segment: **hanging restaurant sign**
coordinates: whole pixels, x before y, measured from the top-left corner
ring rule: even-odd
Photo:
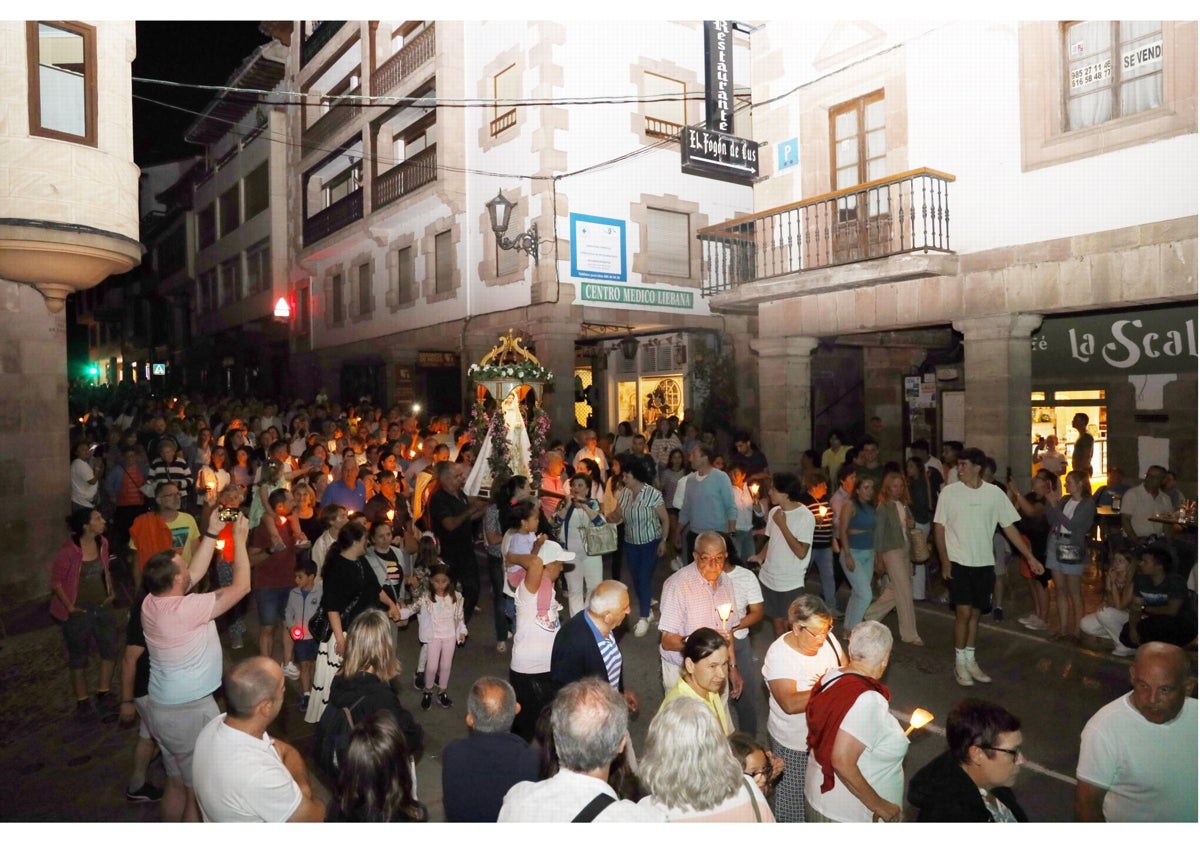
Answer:
[[[734,125],[733,25],[730,21],[704,21],[705,49],[706,115],[705,128],[685,127],[680,133],[681,169],[683,173],[747,185],[751,184],[758,178],[758,143],[733,136]]]

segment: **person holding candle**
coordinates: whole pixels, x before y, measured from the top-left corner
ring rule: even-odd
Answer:
[[[812,512],[803,504],[804,491],[797,477],[789,473],[776,473],[771,478],[771,485],[768,494],[773,507],[766,519],[767,546],[763,552],[748,561],[760,563],[759,580],[763,587],[765,612],[772,620],[776,637],[783,634],[788,630],[787,617],[790,602],[804,592],[804,579],[811,557],[811,549],[816,522]]]
[[[809,757],[806,711],[813,687],[825,672],[846,662],[844,651],[833,633],[833,615],[821,598],[811,594],[801,594],[791,602],[788,611],[790,630],[775,640],[764,657],[762,676],[769,688],[768,730],[772,751],[784,760],[785,770],[776,792],[775,813],[779,822],[805,822],[804,778]]]
[[[969,699],[960,702],[951,709],[946,726],[947,751],[919,770],[909,783],[908,800],[918,811],[917,822],[988,823],[1027,822],[1028,818],[1010,789],[1024,763],[1020,720],[1001,706],[986,701]]]
[[[813,690],[807,706],[808,743],[811,754],[806,773],[806,821],[811,822],[901,822],[904,785],[903,762],[909,743],[904,731],[890,711],[890,690],[879,681],[888,665],[893,642],[890,629],[876,621],[863,621],[852,630],[848,650],[849,661],[841,667],[827,671]]]

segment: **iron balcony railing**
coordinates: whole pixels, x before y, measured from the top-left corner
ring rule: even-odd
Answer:
[[[422,65],[434,57],[436,50],[435,25],[431,23],[408,43],[376,69],[371,75],[372,94],[378,96],[387,94],[398,86]]]
[[[303,236],[304,245],[307,246],[333,233],[362,218],[363,214],[363,192],[360,187],[304,221]]]
[[[746,283],[794,273],[914,252],[949,252],[949,186],[955,176],[924,167],[698,230],[697,236],[702,246],[702,292],[708,296]]]
[[[324,45],[328,43],[333,36],[346,21],[323,21],[315,28],[313,32],[302,40],[300,51],[301,55],[301,66],[306,65]]]
[[[373,209],[379,209],[422,186],[435,180],[437,176],[437,167],[436,144],[431,146],[374,178],[373,187]]]

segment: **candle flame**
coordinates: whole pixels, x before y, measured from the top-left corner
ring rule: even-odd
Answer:
[[[334,478],[332,474],[327,474],[327,480],[328,482],[332,482]]]
[[[922,708],[916,708],[913,713],[910,720],[910,725],[905,732],[905,737],[915,730],[923,727],[929,723],[934,717],[932,713]]]
[[[828,506],[822,504],[819,509],[819,516],[823,518],[827,515],[828,511]]]
[[[215,548],[218,550],[224,550],[226,541],[222,539],[218,539],[215,544]]]
[[[387,518],[389,521],[393,521],[395,517],[395,512],[393,509],[389,509],[386,513]]]
[[[733,606],[729,603],[722,603],[717,606],[717,611],[722,620],[723,621],[727,621],[730,616]]]

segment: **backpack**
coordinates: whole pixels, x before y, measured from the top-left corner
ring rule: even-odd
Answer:
[[[353,712],[366,697],[362,696],[348,707],[338,707],[332,704],[327,705],[318,723],[313,742],[314,757],[318,766],[331,778],[337,778],[340,759],[345,753],[349,743],[351,732],[356,722]]]

